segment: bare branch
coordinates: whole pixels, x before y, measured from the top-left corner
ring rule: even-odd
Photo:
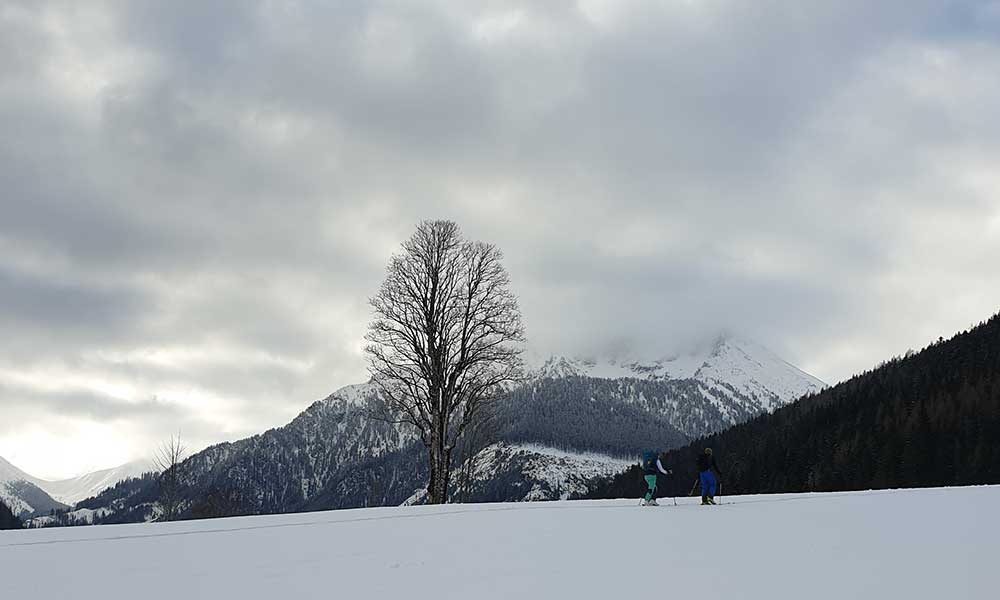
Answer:
[[[375,315],[366,335],[369,372],[384,401],[385,419],[415,426],[428,449],[431,466],[430,501],[446,501],[451,451],[481,412],[483,405],[495,399],[499,392],[520,379],[523,367],[520,358],[524,330],[516,298],[509,288],[509,277],[502,265],[502,254],[494,245],[463,240],[456,224],[449,221],[425,221],[389,262],[385,281],[370,302]]]
[[[160,472],[160,506],[162,511],[160,519],[166,521],[171,521],[177,518],[181,501],[181,489],[183,482],[183,462],[186,455],[187,449],[179,433],[162,443],[154,454],[153,461]]]

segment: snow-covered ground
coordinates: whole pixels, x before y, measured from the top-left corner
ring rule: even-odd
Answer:
[[[891,599],[994,598],[1000,587],[994,568],[1000,552],[1000,486],[987,487],[724,498],[726,505],[701,508],[685,497],[677,507],[639,508],[632,500],[402,507],[174,523],[0,532],[0,588],[5,599],[162,599],[399,598],[468,599],[535,598],[551,599],[684,597],[742,599]]]

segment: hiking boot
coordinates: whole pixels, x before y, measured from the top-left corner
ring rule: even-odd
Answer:
[[[708,496],[708,504],[712,505],[716,505],[716,503],[714,499],[714,496]]]
[[[702,500],[701,504],[704,505],[709,505],[708,496],[702,496]]]

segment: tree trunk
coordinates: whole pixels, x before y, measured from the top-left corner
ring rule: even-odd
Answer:
[[[439,504],[447,503],[450,478],[450,470],[451,466],[450,459],[450,451],[442,448],[438,454],[437,475],[435,479],[435,483],[436,489],[434,495],[434,499],[432,503]]]
[[[428,503],[435,504],[433,497],[434,490],[436,489],[436,465],[434,452],[430,446],[428,448],[428,463],[430,467],[429,472],[429,480],[427,488],[427,493]]]
[[[446,437],[441,427],[435,427],[435,431],[432,435],[431,445],[429,449],[430,467],[430,478],[428,488],[429,504],[443,504],[447,502],[450,473],[450,459],[451,451],[446,446]]]

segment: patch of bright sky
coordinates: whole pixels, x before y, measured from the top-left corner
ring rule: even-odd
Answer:
[[[90,421],[64,419],[58,430],[33,424],[27,424],[14,433],[0,437],[0,455],[28,474],[45,480],[59,480],[122,464],[136,457],[152,454],[147,448],[134,447],[133,438],[122,435],[120,425],[98,423]]]
[[[525,13],[523,9],[513,9],[507,11],[485,15],[477,20],[473,27],[473,33],[476,38],[485,42],[495,42],[501,40],[512,32],[521,24],[525,17]]]
[[[114,18],[98,3],[82,3],[75,6],[71,14],[50,10],[44,12],[41,19],[42,28],[53,42],[53,51],[45,66],[46,79],[59,91],[59,97],[69,99],[76,103],[79,117],[93,124],[100,118],[102,99],[113,82],[129,81],[141,74],[148,75],[154,68],[154,64],[147,56],[133,48],[126,48],[114,44]]]

